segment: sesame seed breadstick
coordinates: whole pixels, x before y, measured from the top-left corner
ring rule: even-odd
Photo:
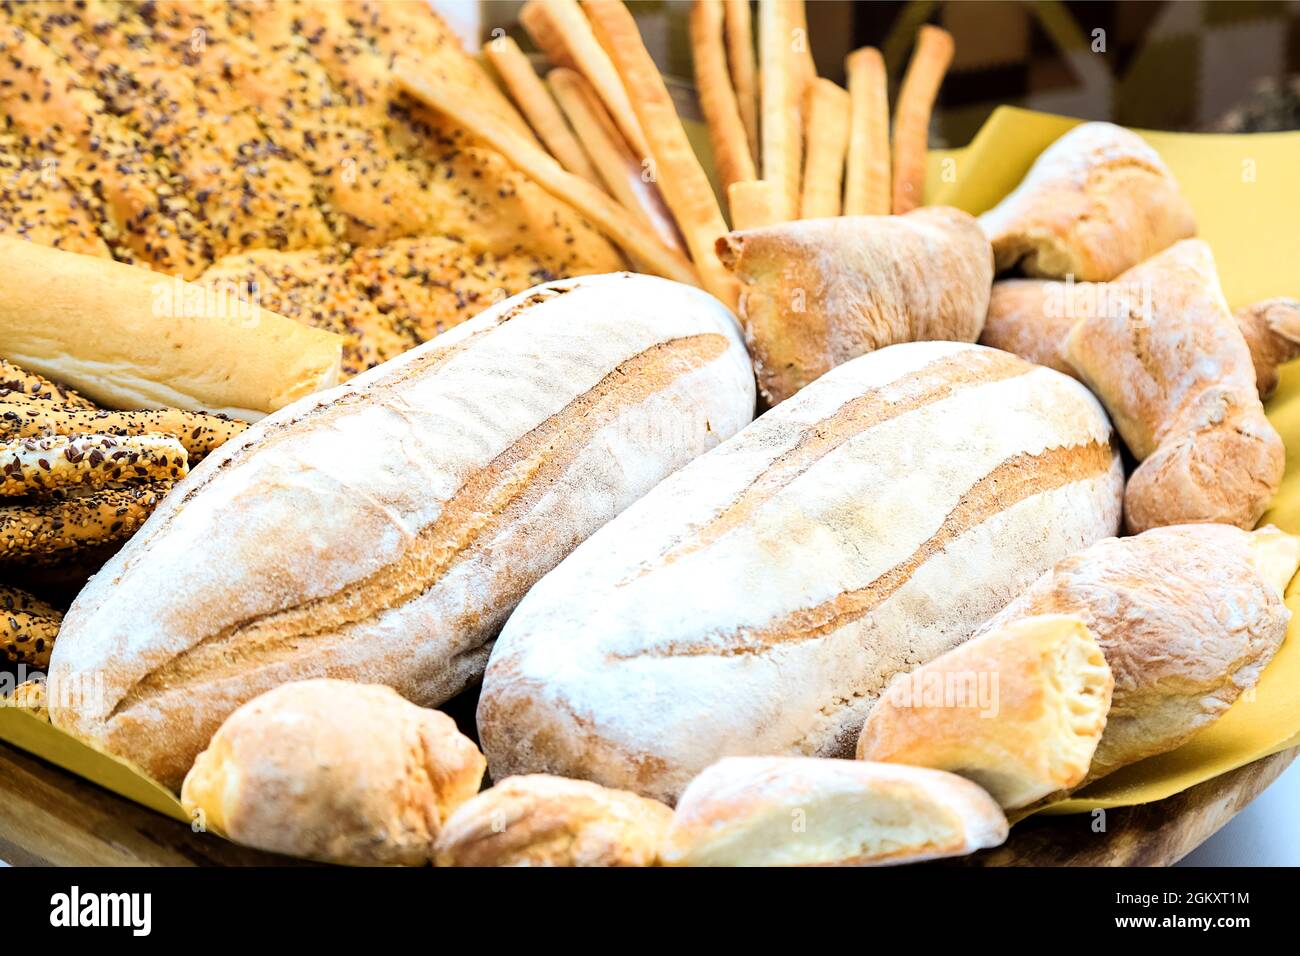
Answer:
[[[19,684],[9,696],[0,701],[0,706],[8,706],[27,711],[39,719],[49,721],[44,680],[32,679]]]
[[[0,561],[20,558],[57,557],[91,546],[115,543],[126,539],[141,526],[174,483],[170,481],[151,481],[97,490],[86,494],[63,494],[35,502],[0,506]]]
[[[116,436],[106,435],[54,436],[23,439],[0,445],[0,496],[18,496],[47,493],[55,489],[71,487],[100,488],[114,483],[139,480],[178,479],[189,473],[185,447],[174,437],[165,435]]]
[[[0,651],[8,661],[45,669],[49,664],[50,654],[62,620],[62,613],[26,592],[12,587],[0,585]]]
[[[179,409],[124,411],[96,410],[43,401],[28,402],[0,394],[0,442],[10,442],[26,438],[59,435],[91,434],[125,436],[152,434],[169,435],[179,440],[186,450],[190,464],[195,464],[212,451],[247,428],[247,423],[216,415]]]
[[[68,405],[84,408],[95,408],[94,404],[76,392],[0,358],[0,392],[7,392],[17,396],[55,401]]]

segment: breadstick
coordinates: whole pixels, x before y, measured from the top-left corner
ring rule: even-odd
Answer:
[[[889,112],[886,69],[883,58],[877,48],[865,47],[851,53],[845,60],[852,107],[844,205],[844,215],[888,215],[892,208],[890,169]]]
[[[95,408],[94,404],[73,390],[61,386],[37,374],[29,372],[10,362],[0,359],[0,392],[6,391],[30,398],[49,400],[83,408]]]
[[[63,615],[44,602],[19,589],[0,585],[0,645],[7,660],[43,669],[49,665],[50,653],[56,638]]]
[[[735,182],[757,179],[755,164],[747,141],[745,129],[727,69],[723,32],[723,12],[721,0],[696,0],[690,14],[690,31],[696,86],[710,135],[715,166],[724,190]]]
[[[806,90],[818,77],[812,53],[805,0],[788,0],[791,6],[792,36],[791,42],[795,58],[795,65],[798,72],[797,79],[803,88],[800,92],[800,100],[806,94]]]
[[[660,73],[641,40],[634,19],[620,0],[596,0],[585,5],[597,36],[611,58],[632,100],[639,126],[645,132],[655,166],[655,178],[677,222],[705,288],[729,307],[736,307],[737,281],[722,266],[713,245],[728,229],[710,183],[694,153]]]
[[[655,232],[668,248],[680,253],[684,250],[676,226],[656,187],[643,179],[641,163],[631,153],[589,83],[576,71],[558,68],[548,74],[547,81],[554,95],[600,172],[611,194]]]
[[[733,183],[728,189],[728,205],[731,213],[733,229],[737,231],[763,227],[782,221],[781,214],[784,203],[784,194],[776,184],[766,180]]]
[[[786,0],[759,0],[759,46],[761,121],[761,160],[762,178],[773,182],[781,188],[784,196],[780,210],[782,221],[794,219],[799,211],[799,203],[802,126],[800,118],[801,72],[792,45],[794,25],[794,9]]]
[[[594,34],[592,25],[575,0],[545,0],[549,13],[576,65],[576,69],[590,82],[636,156],[642,159],[652,154],[630,97],[611,58],[611,51],[604,49]]]
[[[749,0],[724,0],[725,28],[728,64],[740,115],[745,128],[751,155],[756,164],[760,159],[758,94],[754,45]]]
[[[10,442],[23,438],[57,435],[96,434],[124,436],[128,435],[161,434],[176,437],[185,448],[190,463],[195,464],[212,451],[247,428],[247,423],[212,414],[176,409],[125,411],[95,410],[43,401],[25,401],[0,394],[0,442]]]
[[[148,481],[94,491],[87,494],[57,494],[49,499],[29,504],[13,504],[0,507],[0,561],[38,557],[49,558],[88,547],[126,540],[140,527],[172,486],[171,481]]]
[[[893,133],[893,213],[902,214],[921,204],[924,193],[928,136],[931,112],[945,73],[952,59],[954,46],[951,34],[941,28],[925,25],[919,32],[917,44],[907,70],[897,99]]]
[[[553,66],[577,69],[577,65],[566,46],[562,35],[549,10],[543,0],[528,0],[521,9],[519,15],[520,22],[534,44],[546,57]]]
[[[489,145],[548,192],[570,204],[648,271],[684,283],[700,285],[700,276],[685,258],[663,246],[656,235],[627,214],[626,210],[596,186],[566,171],[546,153],[524,140],[497,120],[473,108],[465,96],[448,83],[431,83],[422,76],[400,67],[396,71],[396,79],[411,95],[449,117]]]
[[[800,215],[804,219],[840,216],[841,192],[846,153],[848,147],[851,106],[849,93],[829,80],[819,78],[809,87],[805,138],[807,145]]]
[[[580,144],[571,131],[559,109],[527,58],[509,36],[491,41],[485,45],[485,54],[505,84],[516,104],[541,141],[551,153],[567,170],[594,183],[600,183],[600,177]]]
[[[140,480],[179,479],[188,473],[187,453],[178,440],[168,435],[115,436],[103,435],[56,436],[21,439],[0,446],[0,496],[17,496],[46,493],[55,489],[76,486],[96,488],[119,482]]]

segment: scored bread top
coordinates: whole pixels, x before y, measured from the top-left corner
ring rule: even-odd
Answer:
[[[930,659],[962,640],[1059,557],[1117,530],[1122,476],[1106,416],[1085,388],[1064,376],[995,350],[952,343],[915,343],[883,349],[835,369],[719,448],[677,473],[596,535],[533,589],[504,629],[489,664],[479,711],[480,730],[493,775],[542,771],[581,776],[666,799],[717,756],[739,753],[849,754],[866,709],[893,673]]]

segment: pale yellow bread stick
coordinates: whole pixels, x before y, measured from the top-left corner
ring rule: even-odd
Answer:
[[[713,189],[692,149],[670,95],[652,58],[641,41],[634,19],[620,0],[599,0],[585,6],[598,39],[610,55],[633,102],[639,125],[646,135],[655,167],[656,181],[679,227],[705,288],[730,308],[735,309],[739,286],[718,258],[713,244],[728,231]]]
[[[759,0],[759,35],[761,176],[781,186],[784,196],[781,212],[783,221],[794,219],[798,213],[801,174],[802,140],[799,95],[802,74],[792,42],[795,28],[793,6],[786,0]]]
[[[724,189],[735,182],[757,179],[757,172],[727,67],[724,37],[724,15],[722,0],[696,0],[690,14],[690,34],[696,83],[701,107],[707,123],[718,177]]]
[[[924,193],[929,124],[933,106],[954,51],[952,35],[940,28],[926,25],[919,31],[917,44],[900,89],[895,112],[893,136],[893,192],[892,211],[896,214],[905,213],[921,204]]]
[[[818,78],[809,87],[806,112],[806,152],[800,214],[801,219],[832,217],[839,216],[841,211],[841,193],[849,135],[851,106],[849,93],[829,80]]]
[[[757,164],[760,157],[757,70],[749,0],[723,0],[725,33],[729,70],[742,121],[744,125],[751,154]]]
[[[554,159],[516,134],[502,123],[474,108],[459,91],[446,84],[434,84],[409,67],[399,64],[395,70],[395,78],[412,95],[430,107],[446,115],[489,145],[548,192],[569,203],[648,271],[669,279],[699,286],[701,277],[685,258],[663,246],[659,239],[602,190],[589,182],[564,170]]]
[[[728,203],[731,214],[733,229],[739,231],[763,227],[784,221],[781,216],[784,205],[784,194],[778,185],[767,180],[754,180],[734,183],[728,189]]]
[[[529,0],[521,7],[519,15],[520,22],[528,36],[553,66],[577,69],[577,64],[564,42],[563,36],[544,0]]]
[[[489,41],[484,48],[484,53],[501,78],[520,111],[550,153],[569,171],[597,184],[601,183],[601,178],[531,64],[512,38],[505,36]]]
[[[843,211],[845,215],[888,215],[892,208],[892,196],[887,77],[884,62],[879,50],[865,46],[846,57],[846,70],[852,107]]]
[[[641,164],[631,152],[588,82],[576,71],[558,67],[548,74],[547,81],[554,95],[594,163],[611,195],[652,229],[667,246],[677,252],[683,252],[682,243],[675,224],[654,184],[645,181]]]

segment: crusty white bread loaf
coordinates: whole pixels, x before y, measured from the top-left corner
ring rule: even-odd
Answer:
[[[540,774],[508,778],[463,804],[447,821],[436,843],[437,866],[522,866],[535,867],[651,866],[656,862],[661,844],[672,818],[672,811],[660,802],[583,781]]]
[[[721,760],[692,781],[679,802],[660,858],[665,864],[681,866],[873,866],[898,864],[966,854],[1004,842],[1009,829],[1005,817],[991,797],[972,782],[942,771],[891,764],[798,757],[733,757]]]
[[[1059,613],[1022,618],[963,644],[908,674],[898,676],[869,714],[858,741],[857,758],[945,770],[964,776],[983,787],[1006,809],[1024,807],[1054,793],[1077,786],[1085,777],[1106,723],[1115,681],[1097,640],[1079,618]]]
[[[1108,122],[1083,123],[1060,137],[1039,156],[1020,184],[995,207],[981,215],[978,221],[990,238],[999,272],[1018,265],[1026,275],[1104,282],[1197,231],[1192,210],[1160,155],[1137,134]]]
[[[203,461],[169,496],[137,535],[88,585],[67,615],[52,666],[58,677],[102,673],[103,699],[51,711],[57,725],[137,764],[174,787],[217,726],[237,705],[283,682],[327,675],[388,684],[414,703],[437,705],[480,676],[495,632],[529,587],[583,539],[671,472],[741,428],[753,415],[755,387],[737,324],[721,303],[697,289],[659,279],[622,273],[548,283],[504,302],[432,341],[337,388],[268,417]]]
[[[414,706],[387,687],[334,680],[308,680],[280,686],[241,706],[221,725],[186,777],[180,795],[186,811],[206,828],[244,845],[310,859],[356,865],[426,865],[434,859],[435,840],[451,812],[478,792],[486,764],[480,752],[445,713]]]
[[[1118,530],[1123,472],[1102,407],[1080,383],[1004,352],[958,343],[913,343],[880,350],[834,369],[724,444],[677,473],[583,545],[532,590],[502,631],[489,665],[479,706],[479,731],[494,777],[541,771],[579,777],[671,801],[694,775],[722,756],[753,754],[851,755],[866,712],[891,678],[958,645],[1056,560]]]
[[[1282,596],[1300,561],[1300,539],[1270,527],[1248,532],[1225,525],[1206,524],[1157,528],[1132,537],[1105,540],[1062,560],[984,626],[980,634],[989,634],[1032,616],[1065,613],[1083,620],[1101,647],[1115,679],[1105,730],[1093,756],[1086,782],[1145,757],[1172,750],[1218,719],[1243,692],[1254,685],[1284,639],[1290,615]]]
[[[182,280],[104,258],[68,252],[0,236],[0,356],[69,387],[110,408],[177,408],[224,413],[238,419],[254,420],[339,381],[342,341],[339,335],[305,326],[231,295],[221,295]]]

